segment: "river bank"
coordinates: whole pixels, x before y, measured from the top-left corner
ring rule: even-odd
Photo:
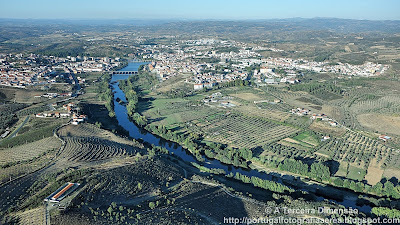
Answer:
[[[358,206],[357,203],[358,196],[362,193],[357,193],[321,183],[305,181],[296,176],[280,174],[279,172],[274,171],[269,174],[255,168],[251,169],[244,169],[221,163],[220,161],[202,156],[204,162],[201,162],[183,147],[177,143],[166,140],[139,127],[131,121],[127,113],[126,105],[118,103],[127,101],[125,95],[119,86],[119,81],[126,79],[130,76],[124,75],[114,75],[111,81],[114,94],[114,102],[116,117],[119,125],[128,131],[130,137],[136,139],[141,139],[145,142],[165,148],[173,154],[180,157],[184,161],[190,163],[199,163],[203,166],[210,169],[223,169],[227,174],[232,173],[239,173],[251,177],[252,176],[268,180],[276,181],[295,188],[299,190],[303,190],[315,194],[321,201],[325,199],[347,207],[357,208],[361,211],[368,213],[370,212],[371,208],[370,206]],[[140,65],[130,65],[129,71],[133,68],[139,68]],[[362,194],[370,197],[368,194]]]

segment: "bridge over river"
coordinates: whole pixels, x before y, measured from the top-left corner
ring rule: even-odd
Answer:
[[[126,75],[135,74],[139,73],[136,71],[112,71],[111,73],[112,75],[117,74],[121,74]]]
[[[128,75],[137,74],[138,72],[138,68],[134,67],[132,67],[128,66],[120,70],[116,71],[111,71],[110,74],[115,75]],[[132,59],[128,60],[128,62],[130,64],[146,64],[152,61],[148,61],[139,59]]]

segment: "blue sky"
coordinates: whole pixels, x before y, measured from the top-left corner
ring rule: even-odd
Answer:
[[[400,0],[272,0],[170,0],[78,0],[0,0],[0,18],[22,18],[45,19],[49,18],[80,19],[96,18],[113,19],[129,19],[133,18],[140,19],[239,19],[263,19],[286,18],[300,17],[304,18],[325,17],[330,17],[356,19],[383,20],[381,19],[400,20]]]

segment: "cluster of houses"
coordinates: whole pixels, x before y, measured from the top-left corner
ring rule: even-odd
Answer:
[[[332,126],[333,127],[339,126],[338,125],[338,123],[324,114],[312,114],[312,116],[310,118],[313,120],[319,120],[319,119],[323,121],[328,121],[328,124]]]
[[[65,112],[56,112],[40,113],[36,114],[36,117],[41,118],[70,118],[72,114],[72,122],[70,122],[74,125],[78,125],[78,124],[87,120],[87,116],[83,114],[80,113],[80,110],[75,103],[71,102],[67,104],[65,104],[63,105],[63,109],[67,111]],[[55,104],[54,102],[53,106],[57,106],[56,102]]]
[[[285,70],[285,74],[279,74],[274,72],[274,69],[271,68],[264,63],[260,68],[260,70],[255,69],[253,72],[253,76],[257,85],[264,86],[262,85],[269,84],[295,84],[301,82],[297,77],[297,72],[292,70]]]
[[[217,92],[213,94],[209,96],[208,96],[202,100],[204,104],[209,105],[214,103],[215,105],[220,107],[227,108],[237,106],[229,101],[234,97],[228,96],[221,96],[223,95],[219,92]]]
[[[335,127],[339,125],[337,122],[330,118],[325,114],[324,114],[315,113],[311,115],[310,119],[315,120],[317,120],[328,121],[329,125],[333,127]],[[304,108],[295,108],[297,109],[292,109],[291,112],[293,114],[295,114],[299,116],[305,116],[310,115],[311,112],[312,111]]]
[[[38,118],[68,118],[72,115],[70,113],[66,113],[54,112],[50,112],[48,113],[37,113],[35,116]]]
[[[40,97],[46,98],[53,99],[51,98],[64,97],[70,97],[72,96],[72,92],[67,92],[69,93],[48,93],[40,95],[36,95],[33,97],[38,98],[42,98]]]
[[[295,108],[297,109],[292,109],[291,112],[293,114],[297,114],[295,115],[302,116],[309,115],[310,111],[310,110],[303,108]]]
[[[362,65],[353,65],[346,63],[338,63],[332,66],[329,61],[320,62],[310,61],[303,59],[279,58],[268,57],[270,58],[263,59],[263,63],[269,66],[279,67],[281,68],[295,70],[304,70],[318,72],[328,72],[335,73],[352,76],[364,76],[362,77],[377,76],[382,74],[390,67],[387,65],[378,64],[370,62],[366,62]]]
[[[55,83],[57,82],[57,77],[64,78],[64,75],[58,74],[58,71],[62,71],[66,74],[92,72],[101,72],[108,71],[120,65],[119,58],[114,59],[106,57],[78,57],[67,56],[66,58],[51,56],[47,56],[32,54],[0,54],[0,85],[24,88],[30,85],[43,85]],[[78,77],[78,83],[84,83],[85,79]],[[72,76],[69,76],[69,79],[74,85],[75,81]],[[43,59],[49,62],[45,65],[42,64]]]

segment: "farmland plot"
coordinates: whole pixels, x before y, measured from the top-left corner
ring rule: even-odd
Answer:
[[[394,160],[387,160],[387,157],[393,152],[393,149],[384,145],[377,140],[372,139],[361,134],[353,132],[348,132],[341,138],[331,138],[318,152],[329,154],[334,160],[343,161],[350,163],[357,163],[359,166],[364,165],[364,166],[369,165],[370,161],[374,158],[379,162],[384,159],[389,162],[394,162]],[[390,157],[394,158],[395,156]]]
[[[241,148],[252,148],[264,145],[271,142],[279,140],[299,131],[297,128],[283,125],[258,118],[250,117],[246,117],[238,115],[230,115],[223,118],[210,121],[208,122],[210,123],[202,128],[203,132],[207,135],[210,140],[235,146]]]
[[[127,151],[131,152],[135,151],[132,146],[124,145],[119,143],[97,138],[81,137],[65,137],[64,139],[66,143],[61,156],[69,160],[74,161],[91,161],[107,159],[122,156],[127,154]]]
[[[48,137],[34,142],[23,145],[17,146],[12,148],[8,148],[0,151],[0,165],[12,162],[18,162],[32,159],[41,155],[48,151],[59,149],[61,146],[61,141],[54,137]]]

